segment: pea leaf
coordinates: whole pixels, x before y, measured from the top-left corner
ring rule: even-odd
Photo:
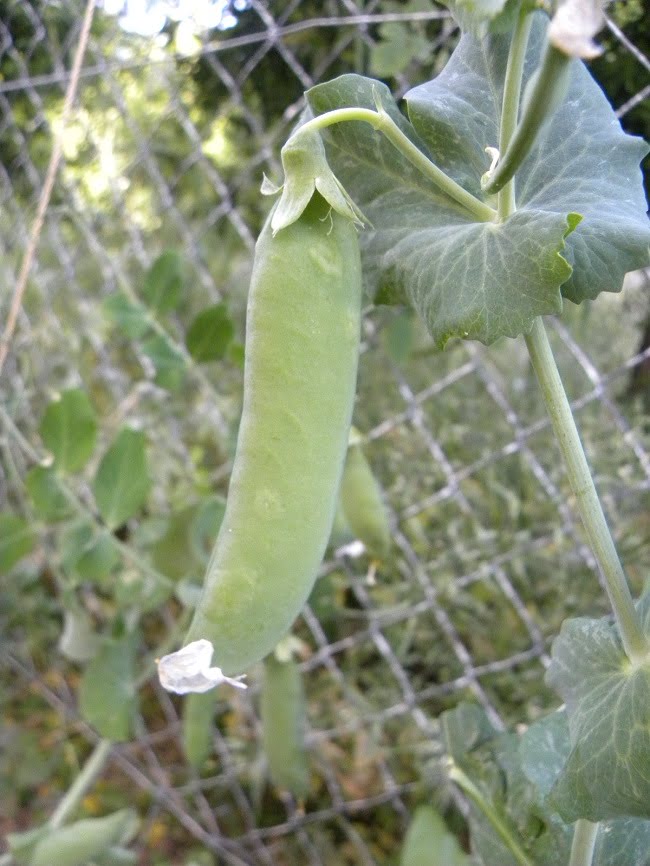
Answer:
[[[178,252],[170,249],[162,253],[154,262],[146,275],[142,291],[142,296],[147,305],[154,314],[160,314],[168,312],[176,308],[181,300],[181,292],[184,280],[184,261]]]
[[[56,474],[53,467],[36,466],[29,470],[25,478],[25,484],[35,510],[40,517],[48,521],[64,520],[72,514],[73,510],[61,488]]]
[[[182,384],[185,374],[185,360],[178,350],[162,334],[156,334],[143,342],[142,347],[144,353],[150,357],[156,369],[155,381],[159,386],[171,391],[177,390]]]
[[[32,551],[35,541],[34,533],[27,521],[15,515],[8,513],[0,513],[0,574],[9,572],[21,559]]]
[[[151,486],[145,447],[145,438],[144,433],[127,428],[123,428],[100,462],[93,484],[93,492],[102,517],[110,528],[116,528],[137,513],[146,500]]]
[[[186,337],[186,345],[191,356],[198,362],[206,362],[218,360],[224,357],[234,336],[234,326],[230,317],[227,307],[223,302],[210,307],[198,314],[191,324]]]
[[[571,751],[569,728],[566,712],[558,711],[538,720],[525,731],[520,740],[520,750],[523,770],[536,787],[539,794],[539,802],[544,804],[544,809],[553,810],[548,797]],[[596,842],[592,866],[619,866],[623,864],[634,864],[638,866],[650,866],[650,822],[637,818],[622,818],[602,823]],[[533,850],[536,854],[535,863],[543,866],[566,862],[573,828],[568,825],[561,825],[559,818],[552,817],[556,829],[556,840],[562,833],[564,837],[563,848],[549,851],[547,846],[536,845]]]
[[[75,662],[87,662],[95,655],[98,645],[98,637],[94,629],[91,619],[84,609],[75,604],[69,604],[64,613],[64,627],[59,642],[59,651],[68,659]]]
[[[650,663],[632,667],[624,652],[616,627],[606,619],[579,618],[566,621],[552,647],[552,662],[547,673],[547,681],[566,702],[572,748],[567,761],[551,792],[552,802],[565,821],[572,822],[579,818],[598,821],[624,816],[650,817]],[[650,591],[637,604],[646,634],[650,637]]]
[[[462,850],[456,838],[447,828],[443,819],[431,806],[421,805],[416,810],[410,823],[403,845],[400,861],[400,866],[466,866],[470,862],[467,856]]]
[[[370,50],[370,69],[373,74],[383,78],[397,75],[405,70],[414,58],[425,60],[429,55],[430,50],[429,43],[424,33],[413,32],[407,25],[400,22],[392,22],[379,26],[379,40],[373,44]]]
[[[190,544],[190,527],[196,515],[197,507],[193,505],[179,511],[171,516],[165,532],[152,548],[152,560],[156,569],[170,578],[178,580],[190,573],[197,570],[197,562],[193,556]]]
[[[55,468],[62,472],[72,473],[81,470],[90,458],[96,444],[97,426],[95,412],[86,393],[80,389],[71,389],[62,393],[60,398],[50,403],[43,416],[39,429],[40,436],[48,450],[53,454]]]
[[[468,32],[480,38],[485,36],[489,32],[502,32],[509,29],[520,7],[520,0],[441,0],[450,10],[464,32]]]
[[[133,303],[123,292],[116,292],[104,300],[103,307],[105,314],[126,337],[133,339],[138,339],[144,336],[150,328],[150,324],[145,308],[138,304]]]
[[[101,583],[114,571],[121,559],[119,551],[113,537],[106,532],[97,532],[93,524],[83,521],[70,526],[64,534],[62,540],[62,564],[67,571],[76,575],[83,580],[92,582]]]
[[[127,635],[119,639],[106,639],[100,646],[96,654],[84,671],[79,688],[79,700],[81,713],[86,721],[94,727],[102,737],[117,741],[129,740],[136,703],[136,691],[134,681],[134,639],[132,635]]]
[[[563,295],[577,302],[606,290],[619,291],[626,271],[645,265],[650,238],[638,164],[646,149],[641,141],[624,135],[602,92],[579,61],[573,61],[568,97],[549,122],[517,178],[518,210],[503,223],[476,223],[405,160],[392,145],[366,124],[348,123],[330,127],[324,135],[331,166],[375,228],[361,233],[365,275],[370,293],[380,300],[408,300],[425,322],[436,344],[442,347],[450,337],[467,337],[487,342],[528,331],[537,315],[560,313]],[[313,114],[352,105],[374,108],[375,94],[402,131],[457,182],[481,199],[480,177],[488,167],[484,147],[498,144],[498,126],[509,36],[489,36],[487,45],[466,34],[439,77],[408,92],[409,121],[402,116],[386,87],[361,76],[347,75],[307,91]],[[535,16],[524,76],[528,80],[539,56],[545,29],[543,16]]]

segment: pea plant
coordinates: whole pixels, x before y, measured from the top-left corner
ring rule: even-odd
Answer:
[[[304,694],[288,631],[311,592],[330,537],[340,515],[377,561],[386,556],[391,537],[379,490],[351,426],[360,340],[362,286],[376,304],[409,306],[420,316],[438,348],[455,339],[491,343],[503,337],[524,339],[614,618],[567,620],[553,645],[547,680],[564,702],[561,708],[517,734],[497,730],[480,707],[464,703],[442,715],[445,779],[465,796],[472,854],[466,854],[429,803],[417,808],[401,852],[404,866],[482,863],[486,866],[649,866],[650,844],[650,591],[634,601],[603,512],[545,330],[543,317],[621,287],[626,272],[647,265],[650,240],[639,163],[648,150],[641,140],[626,135],[582,60],[595,56],[603,13],[593,0],[568,0],[552,11],[526,0],[449,0],[464,32],[443,72],[406,93],[404,114],[384,84],[352,73],[309,89],[302,118],[282,150],[283,184],[264,179],[261,192],[276,199],[257,243],[247,313],[243,408],[227,503],[212,502],[207,520],[223,519],[199,599],[188,593],[186,607],[195,609],[181,648],[156,660],[161,685],[184,698],[184,744],[188,762],[199,767],[208,751],[215,685],[246,688],[245,671],[264,658],[261,715],[264,745],[274,783],[303,798],[309,786],[303,738]],[[127,736],[133,645],[116,635],[97,652],[78,612],[69,623],[79,658],[92,658],[81,685],[82,711],[105,737],[47,826],[9,840],[15,860],[32,864],[126,857],[134,819],[128,810],[90,822],[61,826],[104,762],[110,740]],[[99,467],[94,491],[107,525],[116,528],[146,496],[146,472],[134,472],[144,455],[141,435],[125,429]],[[81,393],[71,390],[43,422],[43,438],[70,472],[86,462],[94,444],[94,421]],[[91,539],[84,569],[104,569],[117,555],[113,538]],[[106,678],[129,685],[109,716],[97,712]],[[31,481],[63,514],[76,504],[53,493],[49,468]],[[137,308],[125,298],[112,302],[112,313],[141,337]],[[129,464],[131,477],[126,505],[109,480],[121,473],[105,461]],[[75,416],[80,444],[69,452],[60,435],[63,414]],[[156,357],[163,373],[172,349],[158,333]],[[179,644],[179,634],[171,634],[163,651]],[[211,351],[201,336],[199,354]]]

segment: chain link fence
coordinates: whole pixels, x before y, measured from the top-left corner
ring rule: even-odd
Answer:
[[[404,311],[371,307],[366,312],[355,422],[366,437],[366,454],[383,487],[394,530],[394,553],[375,575],[361,546],[355,543],[333,550],[294,632],[302,642],[312,789],[304,804],[268,785],[260,739],[258,672],[244,693],[223,690],[216,707],[213,756],[199,775],[186,766],[180,742],[181,704],[150,681],[142,687],[134,741],[114,746],[96,796],[136,805],[145,819],[138,839],[139,862],[189,863],[200,847],[225,864],[369,864],[394,862],[414,804],[432,796],[449,814],[462,809],[440,780],[438,714],[462,700],[478,701],[498,726],[528,722],[558,702],[542,681],[551,641],[565,616],[605,612],[594,561],[585,543],[521,342],[505,340],[490,349],[469,342],[436,353],[418,324]],[[304,89],[350,69],[383,75],[398,93],[444,66],[458,34],[446,10],[425,2],[249,2],[205,5],[212,30],[188,19],[192,5],[129,4],[129,15],[106,3],[96,14],[73,119],[64,135],[64,157],[2,382],[2,506],[31,519],[40,533],[24,595],[8,604],[2,654],[8,746],[28,707],[34,712],[31,728],[65,756],[59,773],[41,777],[4,826],[26,826],[51,810],[73,769],[66,748],[81,756],[99,739],[78,713],[78,670],[54,653],[66,578],[58,531],[37,521],[24,488],[25,472],[47,456],[38,435],[39,420],[53,392],[81,384],[100,412],[104,446],[124,422],[146,431],[154,481],[147,518],[167,518],[191,501],[198,485],[225,493],[241,401],[241,366],[232,360],[199,365],[184,346],[187,321],[208,304],[225,301],[241,338],[252,247],[268,204],[257,194],[263,173],[279,180],[279,150],[301,110]],[[638,593],[649,568],[650,429],[647,394],[648,274],[636,273],[621,295],[607,295],[551,323],[552,342],[631,581]],[[52,146],[83,9],[72,0],[49,3],[0,3],[0,308],[5,315]],[[152,323],[176,357],[167,363],[182,376],[182,388],[169,388],[160,377],[165,358],[107,326],[104,300],[119,292],[136,299],[144,275],[162,249],[179,249],[187,266],[181,310]],[[153,598],[142,620],[142,652],[152,651],[173,628],[180,609],[172,598],[155,603],[157,568],[146,555],[145,519],[121,535],[122,582],[143,578]],[[643,123],[650,60],[613,18],[604,37],[608,56],[626,58],[626,87],[613,96],[619,116]],[[111,599],[105,588],[82,587],[83,602],[104,629],[110,624]],[[98,459],[69,486],[80,507],[92,513],[89,479]]]

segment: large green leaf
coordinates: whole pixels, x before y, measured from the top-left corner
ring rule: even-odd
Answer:
[[[17,562],[32,551],[35,540],[35,536],[32,528],[24,519],[9,513],[0,513],[0,574],[10,571]]]
[[[132,635],[127,635],[119,639],[106,639],[102,644],[84,671],[79,688],[79,700],[81,713],[86,721],[95,727],[102,737],[117,741],[129,740],[136,703],[136,692],[134,680],[134,640]]]
[[[45,412],[38,431],[45,445],[53,455],[55,468],[63,472],[76,472],[83,468],[92,454],[95,445],[97,430],[97,424],[94,410],[85,392],[79,389],[73,389],[63,392],[60,398],[50,403]]]
[[[638,164],[646,148],[639,140],[624,135],[602,93],[582,64],[575,60],[568,99],[547,126],[517,179],[519,209],[502,224],[473,222],[456,204],[444,196],[378,133],[363,123],[338,124],[324,133],[331,165],[373,227],[361,233],[367,289],[379,300],[408,300],[423,318],[437,344],[442,346],[451,336],[475,338],[487,342],[528,331],[537,315],[561,312],[563,294],[576,302],[605,290],[620,290],[624,273],[647,262],[648,229]],[[502,90],[509,36],[492,36],[482,43],[465,34],[442,74],[406,94],[412,126],[400,113],[387,88],[371,80],[350,74],[311,89],[307,95],[313,114],[355,105],[373,109],[376,95],[403,132],[463,187],[481,199],[480,178],[489,165],[483,148],[497,145]],[[536,62],[543,36],[542,18],[533,29],[526,67],[527,78]],[[564,256],[576,266],[573,276]]]
[[[595,822],[621,816],[650,817],[650,661],[634,667],[626,657],[616,627],[605,619],[576,618],[565,622],[552,647],[552,660],[546,679],[566,702],[572,748],[569,757],[552,791],[552,801],[565,821],[573,821],[581,817]],[[646,633],[650,638],[650,593],[646,593],[638,605]]]
[[[530,329],[536,316],[561,311],[560,285],[568,279],[571,269],[559,254],[569,227],[566,216],[531,210],[517,212],[504,224],[476,222],[435,187],[377,133],[361,123],[345,123],[333,128],[328,137],[330,158],[336,172],[374,228],[361,234],[364,256],[364,276],[375,299],[406,299],[419,312],[437,345],[444,346],[450,337],[473,338],[489,344],[502,335],[515,336]],[[308,91],[309,102],[316,114],[342,106],[360,105],[373,109],[376,83],[356,75],[347,75]],[[387,88],[380,87],[382,105],[410,138],[424,148],[411,125],[402,117]],[[458,137],[450,133],[446,147],[459,150]],[[479,173],[473,185],[478,190],[481,178]]]
[[[518,210],[562,215],[579,213],[583,221],[567,239],[565,256],[573,266],[573,273],[562,287],[562,295],[577,303],[606,291],[620,291],[626,271],[647,265],[650,235],[639,163],[649,149],[641,139],[624,134],[611,106],[583,63],[574,60],[567,96],[542,131],[516,178]],[[487,169],[484,146],[498,146],[498,129],[509,36],[494,36],[483,42],[464,36],[442,73],[432,81],[412,89],[406,94],[411,122],[431,150],[435,160],[458,181],[474,191],[482,173]],[[524,75],[524,87],[538,63],[545,37],[546,17],[538,13],[530,37]],[[448,143],[450,135],[461,145],[457,154]]]
[[[145,448],[145,437],[142,432],[124,428],[120,432],[100,462],[93,484],[93,490],[101,515],[108,526],[115,529],[135,514],[145,502],[151,485]]]

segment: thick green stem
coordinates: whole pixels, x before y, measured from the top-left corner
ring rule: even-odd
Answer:
[[[601,570],[626,654],[633,663],[639,663],[647,659],[649,647],[641,627],[623,569],[621,564],[599,500],[565,391],[555,362],[542,319],[538,318],[535,322],[526,342],[534,369],[543,395],[557,441],[565,462],[568,476],[591,547]]]
[[[488,820],[498,835],[511,852],[520,866],[534,866],[533,862],[524,851],[521,845],[492,804],[486,799],[482,793],[459,767],[452,762],[449,769],[449,778],[456,783]]]
[[[591,866],[597,836],[600,824],[581,819],[576,822],[572,844],[569,866]]]
[[[475,219],[482,222],[495,221],[496,213],[493,208],[478,199],[457,183],[436,165],[404,134],[386,111],[380,108],[378,111],[357,107],[337,109],[320,115],[307,122],[294,133],[294,137],[306,132],[317,131],[337,123],[348,121],[359,121],[368,123],[383,134],[403,156],[444,193],[463,207]]]
[[[506,149],[493,172],[484,179],[483,186],[485,192],[491,194],[499,192],[513,176],[529,153],[545,121],[563,99],[570,72],[571,58],[547,43],[544,55],[525,102],[521,119]]]
[[[531,13],[521,11],[511,41],[505,77],[499,140],[499,147],[501,154],[506,151],[515,132],[519,111],[522,75],[526,52],[532,21]],[[515,180],[514,175],[505,185],[499,193],[497,210],[501,221],[515,211]]]
[[[53,830],[61,827],[69,816],[76,808],[102,769],[107,760],[113,745],[111,741],[103,739],[99,741],[72,785],[61,800],[48,822],[48,827]]]

